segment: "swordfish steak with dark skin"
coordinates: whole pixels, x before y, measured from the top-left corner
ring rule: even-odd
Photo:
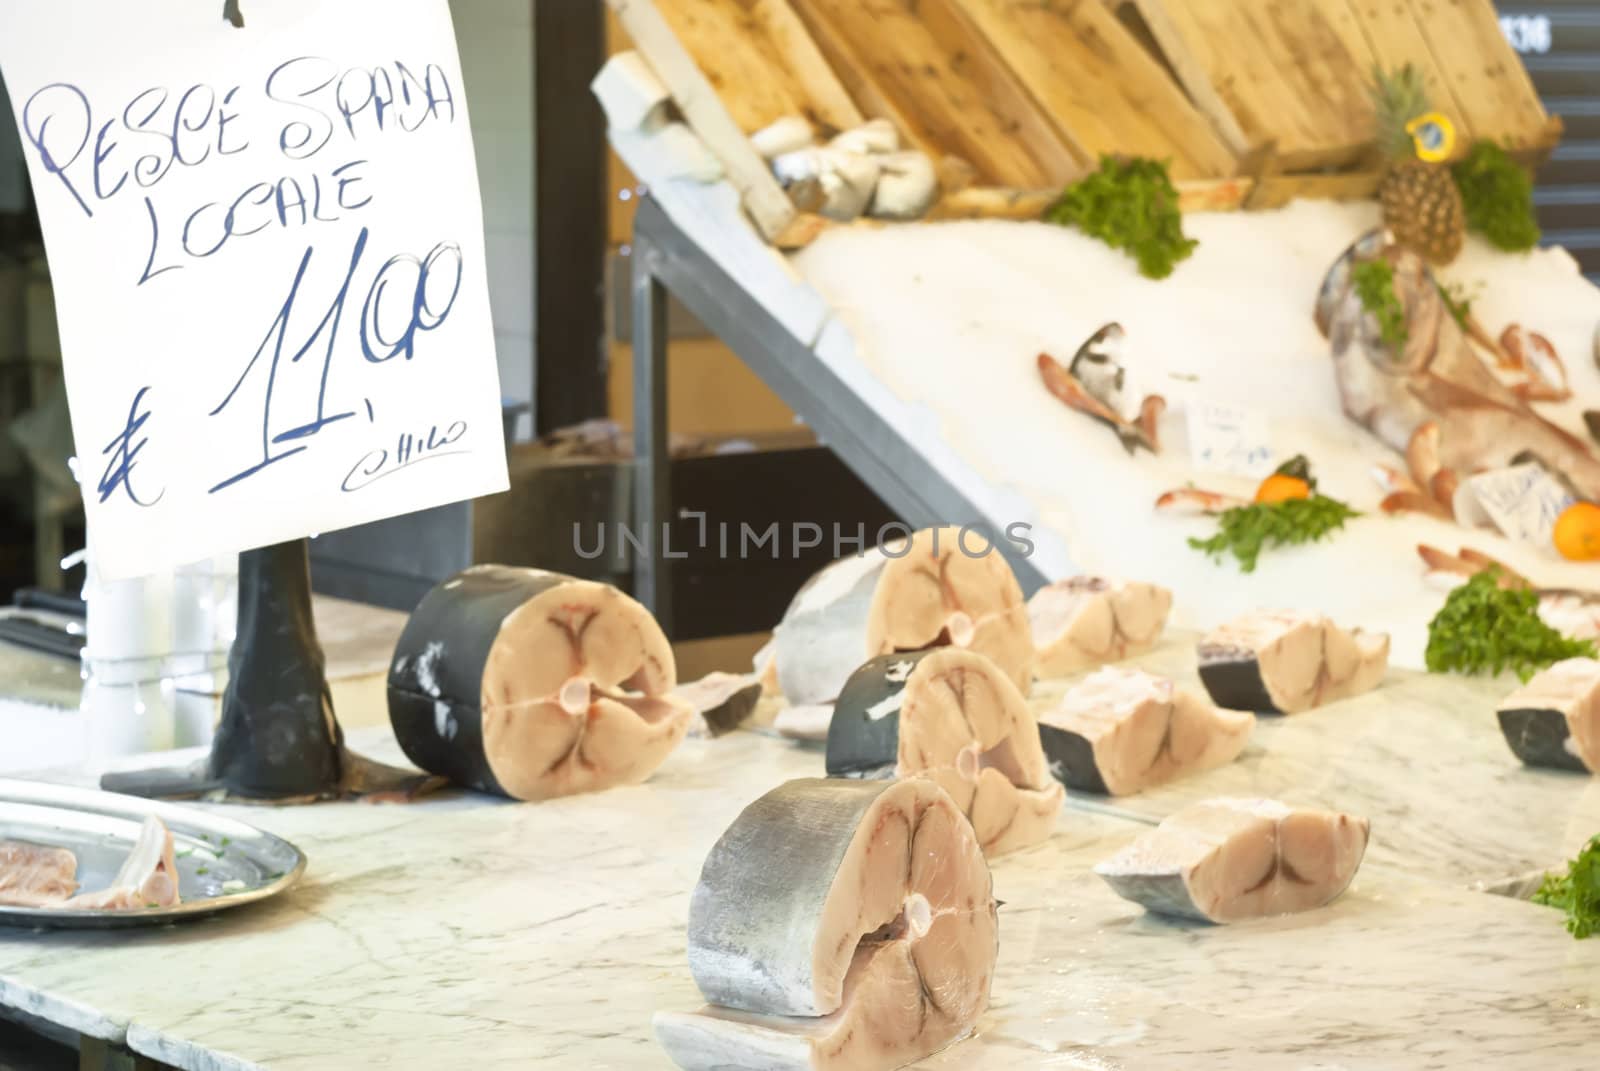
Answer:
[[[1233,762],[1247,744],[1257,719],[1250,713],[1220,709],[1193,691],[1146,672],[1107,666],[1072,687],[1056,707],[1040,716],[1039,731],[1051,772],[1070,789],[1113,795],[1126,795]]]
[[[1381,682],[1387,669],[1389,641],[1387,634],[1342,629],[1320,614],[1297,611],[1254,611],[1211,631],[1198,645],[1199,676],[1212,698],[1220,707],[1264,713],[1296,713],[1371,690]]]
[[[398,643],[388,682],[390,718],[401,748],[415,765],[466,786],[523,800],[545,799],[645,781],[684,738],[695,710],[690,703],[672,694],[677,673],[670,643],[646,609],[613,587],[537,570],[485,565],[472,567],[435,587],[414,611]]]
[[[968,1035],[986,1008],[998,951],[996,907],[990,873],[971,826],[948,796],[929,780],[883,781],[800,779],[779,786],[746,808],[710,851],[691,899],[688,934],[689,968],[708,1006],[693,1014],[659,1012],[653,1021],[657,1038],[678,1067],[691,1071],[761,1068],[765,1071],[886,1071],[914,1062]]]
[[[1369,836],[1368,820],[1343,813],[1291,808],[1274,800],[1222,798],[1196,803],[1174,814],[1094,870],[1121,896],[1157,913],[1219,923],[1312,910],[1330,903],[1348,888],[1364,856]]]
[[[1065,793],[1050,777],[1034,716],[1023,694],[993,662],[982,655],[956,648],[938,648],[873,658],[852,675],[838,701],[828,735],[826,768],[830,776],[929,777],[942,787],[972,823],[985,856],[991,858],[1041,842],[1053,832]]]
[[[1500,727],[1511,749],[1525,764],[1600,774],[1600,661],[1584,657],[1563,660],[1540,672],[1499,704],[1497,714]]]
[[[1025,691],[1032,685],[1033,646],[1026,603],[1008,562],[979,532],[947,527],[917,531],[911,538],[891,541],[857,556],[837,560],[813,576],[796,595],[775,630],[771,651],[779,688],[790,706],[801,707],[833,702],[855,669],[872,656],[950,645],[978,652],[992,659],[1017,686]]]

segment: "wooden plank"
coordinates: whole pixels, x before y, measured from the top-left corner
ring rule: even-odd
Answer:
[[[737,126],[750,134],[785,116],[803,115],[825,134],[857,126],[864,120],[786,0],[658,0],[658,10],[721,98]]]
[[[720,161],[731,183],[739,191],[743,206],[765,238],[771,242],[793,224],[798,213],[793,203],[722,103],[721,99],[655,6],[648,0],[607,0],[621,24],[672,96],[693,130]]]
[[[1176,178],[1222,177],[1233,173],[1235,158],[1213,127],[1166,72],[1100,0],[1067,0],[1063,3],[1041,4],[1034,0],[956,0],[964,12],[1071,143],[1081,147],[1085,155],[1122,154],[1169,160]]]
[[[1068,142],[985,41],[953,6],[953,0],[795,0],[794,7],[864,112],[889,118],[917,145],[934,156],[955,155],[971,163],[983,181],[1019,187],[1058,186],[1084,173],[1086,161]]]
[[[1234,121],[1248,146],[1274,139],[1286,170],[1342,165],[1357,160],[1370,141],[1371,123],[1366,81],[1371,55],[1349,11],[1347,0],[1137,0],[1138,8],[1189,92],[1216,119],[1216,100]]]
[[[1501,32],[1491,0],[1407,0],[1413,16],[1424,31],[1435,61],[1477,138],[1488,138],[1516,150],[1543,148],[1550,133],[1549,118],[1522,63]]]
[[[1133,7],[1167,62],[1193,102],[1211,121],[1226,145],[1237,155],[1242,156],[1252,148],[1251,140],[1212,81],[1210,71],[1212,59],[1208,42],[1172,16],[1163,0],[1132,0],[1131,4],[1120,5]]]
[[[1460,139],[1457,153],[1464,152],[1474,135],[1473,118],[1436,62],[1423,26],[1418,21],[1409,0],[1349,0],[1350,6],[1376,64],[1391,72],[1409,63],[1421,73],[1433,107],[1449,116],[1456,125]]]

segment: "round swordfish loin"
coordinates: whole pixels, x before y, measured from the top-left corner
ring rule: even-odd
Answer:
[[[1388,634],[1342,629],[1320,614],[1306,612],[1273,610],[1251,612],[1209,633],[1199,644],[1199,675],[1211,697],[1220,707],[1264,713],[1296,713],[1371,690],[1381,682],[1388,666],[1389,640]]]
[[[1036,592],[1027,604],[1036,648],[1035,672],[1043,678],[1063,677],[1150,651],[1160,639],[1173,603],[1170,590],[1143,582],[1118,582],[1095,576],[1079,576],[1047,585]]]
[[[1500,703],[1497,713],[1501,730],[1515,755],[1527,765],[1600,773],[1600,661],[1588,658],[1573,658],[1551,665]]]
[[[1299,912],[1325,906],[1346,890],[1360,865],[1368,843],[1369,821],[1343,813],[1291,808],[1274,800],[1222,798],[1196,803],[1172,815],[1095,870],[1117,894],[1154,912],[1220,923]]]
[[[1055,708],[1039,717],[1040,740],[1052,774],[1072,790],[1124,796],[1234,761],[1248,742],[1256,720],[1252,713],[1219,709],[1201,695],[1147,672],[1106,666],[1071,688]]]
[[[804,779],[787,782],[747,807],[712,849],[691,899],[688,940],[690,970],[709,1006],[694,1014],[657,1013],[654,1031],[672,1059],[687,1071],[753,1067],[778,1071],[876,1071],[911,1063],[967,1035],[986,1008],[998,950],[996,909],[990,873],[970,825],[950,798],[932,782]]]
[[[482,564],[463,571],[432,589],[412,614],[400,638],[387,683],[391,723],[403,751],[416,766],[466,786],[523,800],[545,799],[645,781],[684,737],[694,712],[689,703],[670,694],[676,683],[673,651],[658,625],[644,607],[611,586],[536,570]]]
[[[868,662],[849,679],[836,705],[828,733],[826,768],[831,776],[927,777],[939,783],[971,820],[984,853],[990,858],[1046,840],[1053,830],[1066,793],[1050,776],[1033,713],[1019,689],[989,658],[971,651],[948,647],[876,657]]]
[[[780,690],[790,705],[800,707],[833,702],[855,668],[872,656],[949,645],[977,651],[993,659],[1020,689],[1027,690],[1032,684],[1033,645],[1027,611],[1020,588],[1004,556],[978,532],[948,527],[919,530],[909,539],[894,540],[854,557],[840,559],[818,572],[798,592],[775,629],[771,654]]]

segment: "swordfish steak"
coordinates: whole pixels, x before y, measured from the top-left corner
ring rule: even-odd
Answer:
[[[1497,713],[1500,727],[1512,751],[1526,764],[1600,774],[1600,661],[1588,658],[1575,658],[1561,661],[1539,673],[1500,703]]]
[[[688,1071],[758,1068],[770,1071],[879,1071],[914,1062],[967,1035],[986,1008],[998,950],[996,908],[989,871],[971,827],[948,796],[930,781],[804,779],[787,782],[747,807],[712,848],[691,899],[688,938],[689,969],[709,1006],[694,1014],[657,1013],[656,1036],[674,1062]]]
[[[434,587],[416,608],[400,638],[388,680],[389,717],[402,749],[415,765],[469,787],[522,800],[539,800],[643,782],[684,738],[695,710],[689,702],[672,694],[677,672],[671,646],[648,610],[613,587],[538,570],[480,564]]]
[[[1208,692],[1220,707],[1264,713],[1296,713],[1374,689],[1384,679],[1390,643],[1387,634],[1342,629],[1320,614],[1297,611],[1268,610],[1249,613],[1209,633],[1199,644],[1199,675]]]
[[[807,707],[835,701],[849,676],[864,660],[878,655],[948,645],[977,651],[993,659],[1018,687],[1026,691],[1032,684],[1033,645],[1026,604],[1008,562],[979,533],[948,527],[926,529],[824,567],[799,590],[775,630],[770,652],[780,690],[791,707]]]
[[[1058,706],[1040,717],[1039,732],[1051,772],[1070,789],[1113,795],[1126,795],[1233,762],[1248,742],[1256,720],[1252,713],[1220,709],[1193,691],[1143,671],[1108,666],[1084,679],[1065,694]]]
[[[1219,923],[1305,911],[1325,906],[1346,890],[1362,861],[1369,837],[1368,820],[1343,813],[1291,808],[1274,800],[1220,798],[1194,804],[1174,814],[1095,869],[1117,894],[1154,912]]]
[[[1172,607],[1172,593],[1163,587],[1140,582],[1117,582],[1094,576],[1080,576],[1046,585],[1027,602],[1036,650],[1035,671],[1042,678],[1063,677],[1150,651],[1158,642]]]
[[[67,849],[11,840],[0,840],[0,905],[23,907],[40,907],[51,906],[73,895],[77,888],[75,855]]]
[[[829,775],[923,777],[936,781],[971,820],[985,855],[990,858],[1044,841],[1053,831],[1065,793],[1051,778],[1040,743],[1038,726],[1023,694],[991,659],[971,651],[948,647],[880,656],[867,662],[846,683],[829,726],[826,765]]]

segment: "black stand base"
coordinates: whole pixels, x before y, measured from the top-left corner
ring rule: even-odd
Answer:
[[[335,715],[312,613],[307,540],[300,540],[243,552],[239,560],[238,630],[229,657],[229,680],[210,756],[193,765],[107,774],[101,780],[102,789],[146,797],[189,798],[205,795],[237,800],[288,803],[352,797],[412,798],[442,782],[437,778],[373,762],[348,751]]]

